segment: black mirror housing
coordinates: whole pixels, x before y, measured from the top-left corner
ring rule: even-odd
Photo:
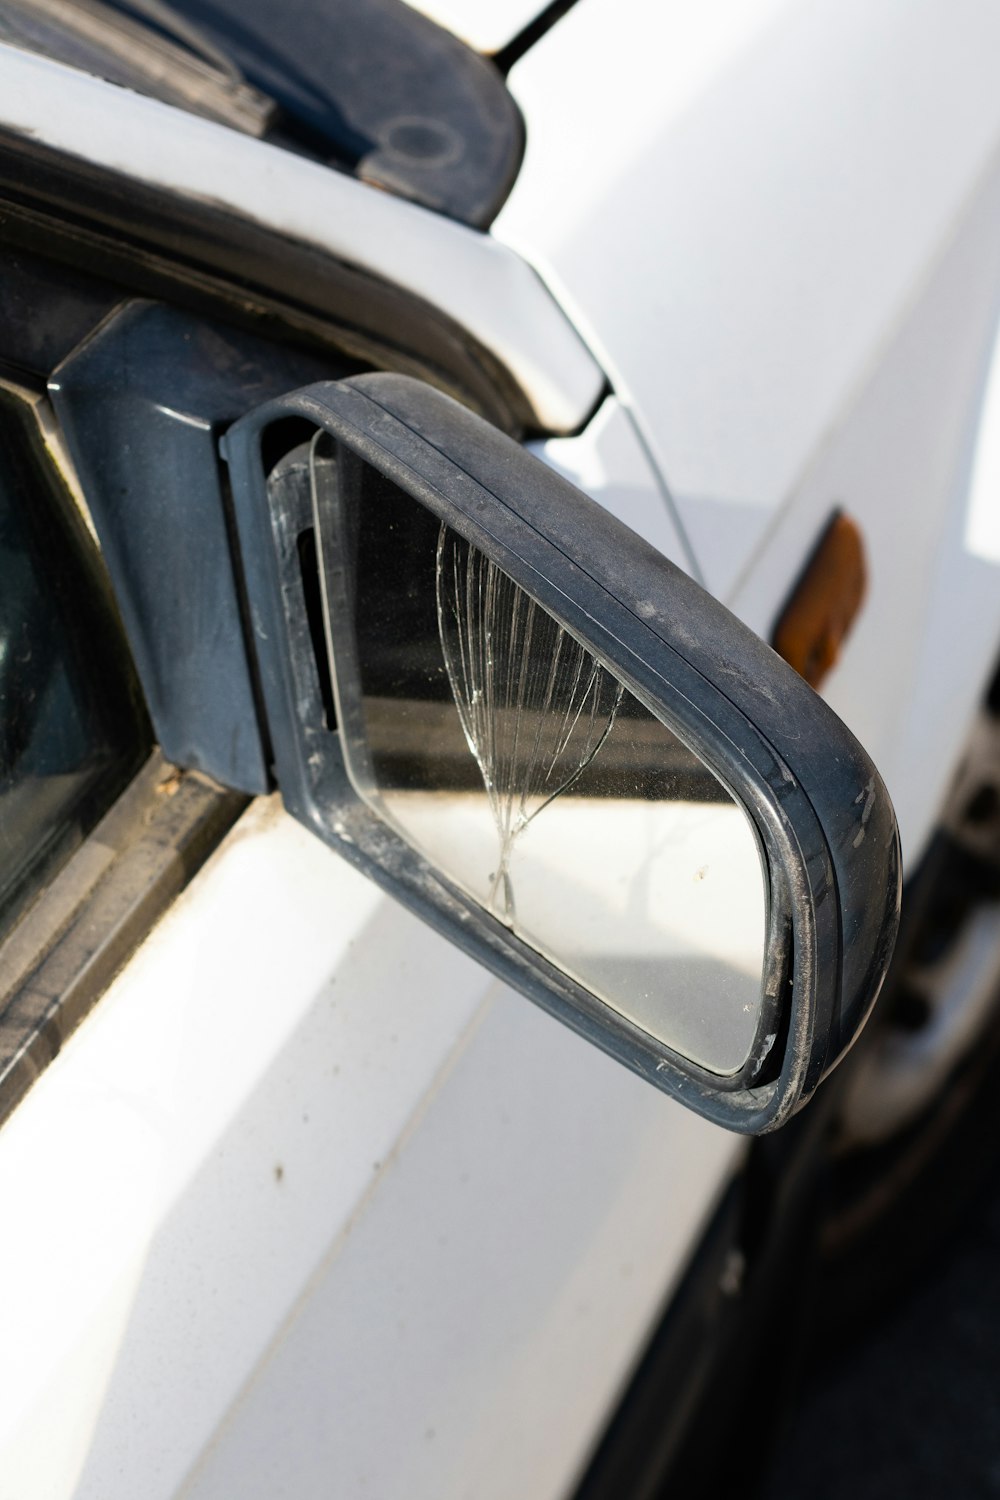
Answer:
[[[589,498],[495,429],[450,399],[407,376],[369,375],[307,387],[255,410],[225,435],[252,632],[276,778],[288,809],[338,851],[505,980],[636,1072],[717,1123],[747,1133],[774,1129],[804,1102],[856,1037],[874,1002],[891,958],[899,916],[900,858],[895,819],[886,789],[867,755],[834,713],[769,647],[683,573]],[[325,668],[302,541],[318,528],[326,570],[349,568],[339,506],[364,507],[385,480],[486,556],[674,732],[720,779],[754,825],[770,886],[760,1022],[745,1064],[729,1077],[712,1073],[658,1041],[520,938],[405,840],[356,790],[345,755],[351,731],[349,712],[333,730],[322,690]],[[326,434],[338,475],[332,498],[312,495],[305,456],[275,468],[271,460],[315,430]]]

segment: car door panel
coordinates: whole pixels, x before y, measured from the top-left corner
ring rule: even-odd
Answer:
[[[564,1494],[616,1399],[654,1319],[746,1145],[668,1101],[511,994],[385,897],[266,800],[250,809],[0,1133],[0,1176],[10,1216],[2,1254],[4,1273],[49,1294],[19,1301],[7,1333],[26,1358],[3,1366],[3,1473],[21,1498],[148,1496],[296,1493],[412,1493]],[[54,1402],[69,1440],[50,1442]]]

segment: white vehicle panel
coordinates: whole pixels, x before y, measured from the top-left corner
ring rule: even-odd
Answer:
[[[873,755],[894,797],[908,868],[924,849],[997,652],[1000,597],[981,479],[974,518],[968,513],[973,454],[991,440],[980,415],[1000,299],[1000,187],[993,164],[1000,139],[1000,100],[991,65],[1000,43],[1000,11],[982,4],[844,4],[663,5],[655,22],[633,5],[632,30],[644,23],[649,45],[605,80],[639,102],[627,109],[623,92],[595,112],[580,97],[615,35],[627,30],[630,7],[584,0],[515,67],[511,82],[529,121],[529,156],[494,230],[538,265],[602,360],[664,478],[698,575],[765,639],[835,506],[859,521],[871,567],[868,597],[825,695]]]
[[[953,230],[951,241],[903,323],[828,436],[730,606],[762,635],[769,637],[777,611],[836,504],[861,522],[870,573],[868,596],[823,694],[870,752],[890,789],[899,822],[905,864],[911,867],[923,850],[961,756],[1000,642],[1000,561],[996,542],[1000,509],[995,455],[1000,441],[1000,408],[994,393],[1000,385],[1000,275],[1000,171],[995,171]]]
[[[513,69],[509,83],[528,121],[527,158],[493,233],[534,263],[568,311],[634,416],[671,491],[708,588],[728,597],[841,414],[895,332],[976,188],[1000,139],[1000,99],[994,62],[1000,51],[1000,10],[983,0],[877,0],[821,0],[806,6],[783,0],[666,0],[654,8],[640,0],[581,0]]]
[[[273,801],[255,803],[0,1132],[0,1186],[6,1207],[0,1271],[19,1294],[9,1307],[4,1342],[19,1358],[0,1363],[0,1476],[17,1500],[316,1495],[565,1495],[745,1144],[676,1105],[494,981],[292,822]]]

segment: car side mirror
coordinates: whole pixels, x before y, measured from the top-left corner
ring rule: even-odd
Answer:
[[[900,866],[895,816],[878,772],[845,726],[795,673],[725,608],[612,516],[508,438],[448,398],[406,376],[370,375],[310,386],[253,411],[224,436],[275,776],[289,810],[333,847],[512,985],[641,1075],[713,1121],[747,1133],[773,1129],[807,1098],[860,1031],[886,973],[898,923]]]

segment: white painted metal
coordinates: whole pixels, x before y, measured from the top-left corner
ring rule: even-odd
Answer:
[[[920,855],[952,775],[1000,640],[1000,594],[995,548],[968,545],[987,523],[966,517],[976,427],[999,304],[1000,202],[991,165],[1000,149],[1000,102],[992,62],[1000,42],[1000,10],[975,0],[912,7],[903,0],[828,0],[806,7],[776,0],[663,3],[654,17],[637,0],[585,0],[513,70],[511,83],[528,119],[529,145],[523,173],[494,231],[538,265],[604,363],[670,489],[676,513],[706,584],[765,637],[835,504],[860,521],[871,558],[871,593],[843,660],[824,692],[876,759],[897,806],[908,866]],[[606,66],[616,40],[643,31],[624,68]],[[586,95],[601,76],[601,110],[589,108]]]
[[[0,44],[0,126],[80,158],[185,197],[211,200],[234,214],[234,237],[241,219],[264,224],[291,240],[312,245],[330,256],[356,264],[444,309],[508,368],[534,408],[540,428],[569,433],[581,426],[596,404],[604,382],[600,369],[533,271],[505,246],[464,226],[308,160],[154,100],[148,99],[43,58]]]
[[[533,21],[538,13],[545,8],[546,0],[407,0],[411,7],[423,13],[467,42],[473,49],[489,55],[499,51]]]
[[[727,596],[916,296],[1000,141],[1000,99],[994,62],[1000,50],[1000,9],[984,0],[819,0],[806,6],[787,0],[662,0],[583,0],[515,66],[509,81],[528,122],[527,152],[521,174],[493,232],[537,266],[585,336],[635,417],[672,493],[710,589]]]
[[[965,748],[981,695],[1000,647],[1000,563],[985,516],[984,484],[988,481],[1000,412],[987,392],[997,385],[1000,351],[996,336],[1000,303],[1000,171],[994,171],[967,212],[954,224],[951,241],[898,330],[836,421],[732,605],[755,629],[768,636],[778,607],[835,504],[861,521],[870,567],[870,592],[837,668],[824,686],[824,695],[860,737],[886,779],[899,819],[906,864],[911,868],[927,842]],[[988,503],[997,515],[996,492]]]
[[[565,1495],[743,1144],[686,1112],[498,985],[270,804],[252,808],[0,1132],[0,1276],[17,1294],[7,1302],[0,1376],[0,1493],[22,1500],[149,1500],[292,1496],[551,1497]]]

